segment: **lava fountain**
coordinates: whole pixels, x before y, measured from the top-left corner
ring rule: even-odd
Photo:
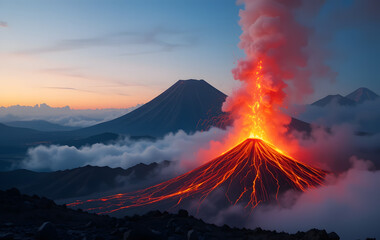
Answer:
[[[88,210],[106,213],[168,201],[179,204],[188,199],[196,199],[201,202],[217,189],[224,189],[226,200],[231,204],[245,204],[246,207],[253,208],[262,202],[277,199],[279,193],[291,189],[304,191],[308,188],[321,185],[326,175],[325,171],[315,168],[290,157],[284,150],[288,150],[285,143],[289,141],[284,138],[285,125],[290,122],[290,118],[281,112],[281,108],[286,106],[287,96],[286,92],[299,96],[310,91],[309,73],[304,69],[307,64],[307,57],[302,50],[307,44],[307,29],[296,22],[292,11],[299,6],[300,1],[294,0],[285,1],[279,0],[245,0],[245,9],[240,12],[241,19],[240,23],[243,32],[239,46],[245,51],[246,57],[238,62],[237,67],[233,70],[234,78],[242,82],[241,87],[228,98],[222,109],[230,114],[234,120],[233,127],[224,143],[223,149],[229,149],[212,160],[189,172],[175,178],[148,188],[134,192],[118,194],[102,198],[83,201],[77,201],[67,205],[73,207],[85,204]]]

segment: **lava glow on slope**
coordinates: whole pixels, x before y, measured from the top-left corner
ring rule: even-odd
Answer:
[[[256,139],[248,139],[239,145],[211,161],[189,172],[170,180],[145,189],[134,192],[114,195],[98,199],[93,199],[85,201],[77,201],[67,205],[73,207],[84,204],[88,206],[87,211],[93,211],[103,213],[110,213],[124,209],[148,205],[160,202],[165,200],[174,201],[179,204],[186,199],[196,199],[201,203],[211,193],[216,189],[222,187],[225,191],[225,196],[231,204],[243,203],[247,207],[253,208],[261,202],[276,199],[281,190],[285,191],[290,188],[303,191],[307,188],[317,186],[321,184],[326,174],[324,171],[314,168],[293,159],[279,152],[270,145],[262,140]]]

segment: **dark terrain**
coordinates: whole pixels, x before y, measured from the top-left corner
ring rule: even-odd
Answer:
[[[23,193],[48,197],[52,199],[74,198],[98,193],[111,192],[117,190],[127,191],[136,190],[136,188],[143,187],[150,184],[155,184],[159,181],[167,180],[158,175],[161,170],[169,165],[170,161],[165,161],[160,163],[152,163],[148,165],[141,163],[127,169],[106,167],[86,166],[78,168],[60,171],[48,172],[38,172],[22,169],[5,172],[0,172],[0,189],[4,190],[14,187],[20,189]]]
[[[218,226],[206,223],[189,215],[185,210],[181,210],[176,214],[165,212],[153,211],[141,216],[136,215],[131,217],[115,218],[104,215],[89,214],[80,210],[72,210],[63,205],[56,205],[53,201],[43,197],[23,195],[16,189],[11,189],[6,191],[0,191],[0,239],[36,239],[45,240],[56,239],[70,239],[105,240],[109,239],[142,240],[146,239],[155,240],[164,239],[179,240],[186,239],[190,240],[207,239],[213,239],[217,240],[224,239],[273,239],[294,240],[299,239],[305,240],[309,239],[318,240],[338,240],[339,236],[334,232],[328,233],[324,230],[312,229],[306,232],[299,232],[292,234],[281,232],[263,230],[259,228],[252,230],[236,228],[231,228],[226,225],[222,226]]]
[[[28,121],[17,121],[5,122],[3,123],[7,125],[13,127],[28,128],[40,131],[48,131],[46,132],[53,131],[70,131],[78,129],[78,127],[73,127],[65,126],[53,123],[43,120],[30,120]]]

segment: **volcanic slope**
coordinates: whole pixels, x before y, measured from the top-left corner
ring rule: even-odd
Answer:
[[[254,208],[258,203],[277,199],[278,193],[291,189],[303,191],[310,187],[315,187],[322,184],[326,174],[323,170],[311,167],[287,156],[269,144],[261,140],[255,139],[248,139],[215,159],[191,171],[173,179],[145,189],[134,192],[114,195],[103,198],[83,201],[79,201],[69,204],[69,206],[76,207],[84,207],[92,211],[103,213],[110,213],[125,209],[149,205],[161,202],[170,202],[177,206],[183,201],[189,199],[196,199],[201,203],[210,194],[217,189],[222,188],[227,202],[231,204],[244,203],[247,207]]]
[[[196,130],[206,130],[204,129],[197,129],[198,122],[208,118],[217,116],[223,114],[221,110],[222,105],[227,96],[203,80],[180,80],[154,99],[135,110],[125,115],[113,120],[90,127],[79,130],[77,131],[89,136],[106,132],[139,136],[146,135],[156,137],[160,137],[170,132],[176,132],[181,129],[188,133],[194,132]]]

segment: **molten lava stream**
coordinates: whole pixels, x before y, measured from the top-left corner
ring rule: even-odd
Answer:
[[[231,204],[244,203],[246,207],[254,208],[261,202],[276,199],[280,192],[292,188],[297,190],[304,191],[310,187],[321,185],[327,172],[312,167],[297,161],[285,155],[267,143],[262,140],[256,139],[248,139],[227,152],[211,161],[187,173],[167,181],[145,189],[129,193],[119,194],[109,196],[103,198],[84,201],[77,201],[67,205],[72,207],[84,204],[94,206],[85,210],[106,213],[110,213],[124,209],[148,205],[168,200],[176,201],[179,205],[184,199],[193,198],[199,199],[200,203],[212,192],[216,189],[221,187],[224,189],[226,197]]]

